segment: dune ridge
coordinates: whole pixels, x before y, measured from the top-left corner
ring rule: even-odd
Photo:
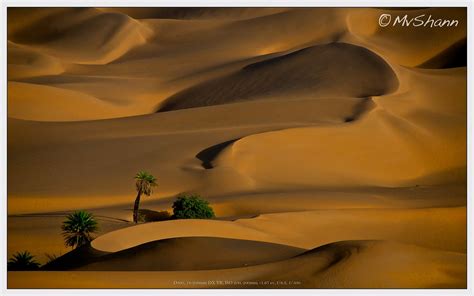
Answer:
[[[242,267],[263,264],[269,262],[277,261],[295,256],[304,252],[304,249],[264,242],[211,237],[179,237],[150,242],[124,250],[112,253],[103,253],[92,258],[89,254],[83,257],[87,260],[77,261],[78,255],[64,260],[56,259],[61,262],[51,263],[48,269],[53,270],[113,271],[175,271],[206,270]],[[88,250],[87,252],[97,253],[97,250]]]
[[[466,229],[466,207],[447,207],[445,208],[388,209],[369,209],[365,208],[353,209],[328,209],[267,214],[248,219],[239,219],[235,221],[198,220],[175,220],[149,223],[122,229],[102,235],[92,242],[92,247],[102,252],[115,252],[153,241],[181,236],[194,237],[192,236],[223,237],[237,239],[244,239],[281,244],[307,249],[349,237],[356,240],[369,236],[375,239],[386,240],[396,240],[428,247],[434,247],[447,250],[462,252],[466,250],[466,238],[462,236]],[[292,220],[292,226],[299,232],[288,232],[284,226],[287,222]],[[445,229],[444,237],[438,237],[436,234],[439,228]],[[378,225],[366,228],[374,222]],[[387,233],[389,227],[392,231]]]
[[[37,272],[8,272],[8,288],[263,288],[465,288],[467,284],[467,127],[466,8],[211,8],[8,8],[8,257],[26,248],[43,264],[51,253],[60,257]],[[211,220],[171,220],[133,225],[132,204],[136,195],[133,176],[144,169],[157,177],[158,186],[151,196],[142,198],[141,209],[149,214],[169,210],[178,193],[197,193],[210,202],[217,217]],[[91,245],[71,251],[64,244],[60,226],[66,215],[81,208],[94,214],[100,226]],[[459,20],[459,26],[447,28],[379,27],[378,19],[382,13],[412,17],[422,14]]]
[[[83,8],[78,10],[73,8],[47,8],[52,12],[31,23],[21,26],[14,26],[9,33],[9,39],[17,43],[33,45],[54,56],[63,59],[68,62],[83,64],[106,64],[116,59],[133,47],[146,42],[146,38],[151,37],[151,31],[133,19],[123,14],[111,13],[101,13],[94,8]],[[14,9],[24,17],[28,17],[31,11],[23,8]],[[87,42],[83,42],[83,35],[89,35]],[[94,32],[91,36],[88,32]]]
[[[156,288],[173,286],[178,288],[254,288],[258,286],[270,288],[348,288],[395,288],[403,286],[443,288],[466,287],[466,278],[461,275],[467,271],[462,262],[466,259],[464,254],[427,249],[411,245],[379,241],[343,241],[320,247],[293,258],[277,262],[242,268],[186,272],[114,272],[114,279],[99,272],[50,272],[60,281],[57,287],[66,288],[90,287],[101,288],[117,287],[122,288]],[[8,284],[12,286],[17,285],[22,275],[32,277],[26,287],[49,287],[45,272],[12,272],[8,279]],[[210,278],[225,283],[217,286],[207,280]],[[135,281],[129,281],[131,274],[138,275]],[[283,268],[287,273],[281,274]],[[413,285],[414,277],[417,284]],[[430,262],[429,267],[425,262]]]
[[[235,7],[230,9],[226,8],[216,8],[208,7],[204,8],[196,7],[169,7],[125,8],[115,7],[111,8],[107,7],[108,8],[98,8],[102,11],[111,12],[119,12],[128,15],[133,18],[140,19],[209,19],[213,20],[218,19],[244,19],[253,18],[270,14],[273,14],[285,11],[285,8],[267,8],[256,10],[255,9],[242,7],[242,8]]]
[[[345,125],[341,128],[333,126],[296,128],[253,135],[235,142],[224,150],[215,162],[217,166],[231,167],[263,184],[270,182],[306,184],[360,185],[399,186],[430,185],[417,183],[424,176],[464,166],[466,159],[466,140],[464,136],[466,132],[465,104],[466,88],[465,69],[453,68],[449,78],[439,72],[421,72],[415,70],[397,69],[406,82],[396,94],[374,98],[375,107],[362,119],[349,125]],[[297,169],[288,174],[289,163],[298,163]],[[448,103],[445,99],[446,92],[456,94]],[[365,175],[361,174],[359,167],[365,167]],[[295,144],[289,146],[282,144],[289,141]],[[350,144],[352,148],[348,149],[341,143]],[[430,179],[431,184],[441,181]],[[307,139],[319,139],[318,143]],[[409,85],[417,84],[416,90]],[[444,155],[443,160],[439,159],[440,153]],[[460,181],[464,178],[461,174]]]
[[[93,8],[72,9],[68,8],[47,8],[43,9],[11,8],[9,12],[9,41],[22,46],[27,46],[36,52],[58,59],[66,71],[62,76],[77,77],[86,76],[136,78],[136,83],[124,84],[116,80],[112,85],[120,84],[120,91],[105,92],[98,90],[96,84],[103,81],[85,84],[63,84],[59,86],[113,102],[118,97],[132,108],[116,113],[103,112],[92,119],[101,119],[151,113],[157,110],[164,100],[207,80],[222,78],[248,65],[252,59],[261,60],[267,56],[280,56],[306,48],[333,42],[342,42],[364,47],[385,59],[393,53],[386,49],[386,43],[381,48],[377,42],[391,38],[403,38],[402,31],[362,31],[354,24],[369,23],[366,16],[363,22],[359,21],[358,15],[372,16],[383,10],[371,9],[276,9],[262,10],[236,9],[229,11],[209,8],[180,10],[172,8],[141,9]],[[418,65],[434,57],[445,48],[462,39],[465,33],[462,24],[463,9],[445,9],[449,16],[461,16],[461,25],[449,32],[443,31],[423,35],[433,37],[423,42],[423,58],[416,61]],[[159,14],[181,14],[209,15],[206,20],[180,19],[161,19]],[[97,23],[104,22],[103,30],[93,30],[89,39],[94,41],[87,44],[80,43],[82,34]],[[226,19],[225,15],[235,14],[251,18]],[[158,13],[158,18],[140,18],[139,15],[153,14]],[[22,70],[22,77],[40,74]],[[243,31],[249,32],[244,40],[250,46],[242,46]],[[439,14],[439,9],[425,9],[427,13]],[[409,41],[403,44],[417,44],[409,33]],[[440,36],[446,37],[446,44],[438,42]],[[29,115],[28,120],[46,120]],[[20,63],[15,65],[8,61],[12,69],[20,67]],[[405,56],[416,56],[412,49]],[[46,121],[58,121],[52,115]],[[66,116],[58,109],[62,121]],[[297,28],[299,34],[290,34]],[[55,80],[56,75],[46,79]],[[416,12],[407,10],[410,15]],[[193,51],[183,50],[192,47]],[[224,19],[217,18],[220,13]],[[210,58],[209,52],[215,52]],[[59,70],[49,74],[58,74]],[[266,41],[262,42],[262,34]]]
[[[396,76],[382,59],[366,49],[343,43],[335,43],[306,48],[281,56],[248,65],[238,72],[231,75],[206,82],[183,91],[165,100],[159,110],[160,112],[172,110],[230,103],[238,101],[261,99],[269,98],[274,99],[282,98],[287,99],[294,97],[307,97],[315,99],[326,96],[339,97],[368,97],[393,91],[398,84]]]
[[[10,80],[26,77],[32,77],[48,75],[57,75],[64,72],[64,68],[60,60],[36,50],[30,48],[26,46],[22,46],[9,41],[8,42],[8,59],[9,63],[8,72],[8,76]]]

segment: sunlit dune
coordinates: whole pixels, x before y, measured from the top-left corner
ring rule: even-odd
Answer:
[[[53,287],[64,288],[79,288],[83,286],[99,288],[162,288],[166,287],[183,288],[202,288],[215,286],[208,282],[209,278],[227,283],[220,286],[230,288],[239,288],[258,285],[258,281],[262,281],[261,287],[272,288],[280,287],[285,288],[395,288],[409,285],[414,288],[428,287],[433,288],[466,288],[465,279],[462,275],[466,273],[465,261],[466,254],[442,251],[398,243],[370,241],[346,241],[323,246],[287,260],[249,267],[203,271],[155,272],[115,272],[113,277],[104,272],[50,272],[46,273],[12,272],[9,277],[9,285],[16,286],[24,275],[31,280],[24,286],[29,287],[51,287],[47,280],[50,276],[54,276],[58,283]],[[176,280],[177,277],[184,277],[185,281]],[[130,282],[131,275],[135,280]],[[241,274],[247,275],[244,279]],[[271,282],[266,279],[272,278]]]
[[[383,9],[366,8],[63,8],[8,8],[8,237],[7,256],[28,249],[43,266],[39,271],[8,271],[8,288],[465,288],[467,284],[467,117],[467,63],[466,8]],[[61,226],[67,214],[77,210],[89,211],[99,224],[90,243],[73,250],[65,244]],[[169,216],[177,194],[196,193],[208,201],[216,217],[212,219],[175,219]],[[459,20],[459,25],[445,28],[380,26],[380,14],[413,17],[422,14]],[[141,197],[142,221],[133,224],[133,202],[137,194],[134,175],[143,171],[152,173],[157,184],[150,196]],[[142,214],[163,215],[167,218],[147,221]]]
[[[358,98],[384,94],[397,88],[398,82],[393,72],[383,60],[366,49],[343,43],[335,43],[307,48],[284,55],[248,65],[239,71],[228,76],[208,81],[183,91],[165,100],[159,111],[165,111],[229,103],[248,100],[271,99],[281,99],[288,100],[301,97],[315,99],[322,97],[353,97]],[[349,63],[353,64],[350,68],[346,67]]]

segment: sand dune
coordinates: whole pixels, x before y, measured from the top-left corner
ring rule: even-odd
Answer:
[[[132,227],[125,228],[100,236],[92,242],[92,247],[100,251],[109,252],[115,252],[150,242],[158,240],[183,236],[189,237],[200,236],[233,238],[275,243],[308,249],[335,241],[346,239],[358,240],[367,238],[385,240],[393,240],[447,250],[462,252],[466,250],[465,226],[466,220],[466,207],[452,207],[450,208],[390,209],[332,209],[269,214],[261,215],[254,218],[231,221],[199,220],[177,220],[149,223]],[[289,231],[285,226],[288,221],[292,221],[292,228],[299,231]],[[444,235],[439,235],[442,229]]]
[[[51,120],[57,121],[86,120],[96,119],[104,116],[111,117],[118,117],[122,114],[120,110],[120,106],[118,106],[88,95],[72,91],[54,87],[16,82],[8,82],[9,102],[14,102],[9,109],[9,113],[11,117],[20,119]],[[34,104],[35,108],[31,108]]]
[[[65,271],[8,272],[9,288],[53,287],[217,288],[221,287],[378,288],[466,288],[467,217],[466,100],[466,8],[381,9],[374,8],[155,8],[8,8],[8,255],[27,249],[45,264],[46,254],[65,254],[48,269],[81,269]],[[158,186],[152,196],[142,198],[141,209],[151,212],[169,210],[177,193],[194,191],[208,200],[218,216],[211,220],[173,220],[135,225],[131,223],[132,202],[136,195],[133,176],[144,169],[157,177]],[[82,208],[95,214],[101,228],[91,246],[67,253],[59,228],[66,214]],[[459,26],[447,28],[379,26],[378,19],[382,13],[412,17],[422,14],[459,20]]]
[[[435,56],[421,64],[417,67],[423,68],[432,69],[439,69],[459,67],[467,67],[467,39],[461,39],[461,40],[453,44],[439,53]]]
[[[462,8],[427,8],[419,10],[400,10],[402,11],[379,9],[367,9],[355,10],[348,13],[346,19],[347,23],[347,27],[352,36],[348,38],[359,44],[366,46],[387,59],[391,60],[394,63],[405,66],[414,67],[428,60],[460,40],[464,39],[466,35],[466,10]],[[457,20],[461,23],[455,27],[447,27],[434,29],[429,26],[419,27],[415,30],[406,30],[406,27],[392,25],[385,27],[379,27],[378,20],[380,15],[385,13],[390,14],[394,20],[398,16],[404,17],[405,13],[409,19],[421,15],[432,15],[432,19],[444,19]]]
[[[102,13],[93,8],[83,8],[78,10],[73,8],[66,9],[62,8],[48,8],[52,11],[45,16],[22,26],[15,26],[9,32],[9,40],[23,44],[34,45],[49,54],[69,62],[84,64],[104,64],[116,59],[133,47],[144,43],[151,33],[147,28],[124,14]],[[18,14],[26,19],[33,12],[23,8],[16,8]],[[87,42],[84,42],[84,36],[88,36]]]
[[[8,69],[8,76],[11,80],[25,77],[29,77],[49,75],[57,75],[63,73],[64,69],[60,61],[55,58],[25,46],[21,46],[9,41],[8,44],[8,60],[9,64]]]
[[[278,275],[276,266],[270,266],[269,271],[256,276],[255,280],[264,280],[269,277],[275,281],[290,281],[296,278],[303,278],[303,287],[334,288],[395,288],[409,285],[413,287],[429,287],[433,288],[466,287],[466,279],[464,275],[466,268],[464,264],[466,254],[428,249],[415,246],[390,242],[355,241],[339,242],[320,247],[285,262],[279,262],[274,264],[292,270],[284,275]]]
[[[348,235],[354,239],[366,239],[368,236],[359,236],[365,232],[373,238],[386,239],[383,230],[374,232],[367,230],[370,221],[377,221],[378,217],[395,210],[387,219],[393,218],[404,222],[400,224],[400,235],[408,234],[404,227],[409,229],[415,220],[417,225],[424,219],[434,219],[432,224],[426,224],[427,229],[432,225],[435,229],[443,229],[449,233],[446,242],[438,241],[426,243],[424,238],[420,240],[424,246],[445,245],[451,240],[456,241],[456,248],[465,249],[465,239],[462,231],[452,232],[458,227],[462,228],[466,218],[457,217],[452,227],[446,228],[444,220],[435,215],[441,211],[430,211],[425,208],[461,208],[447,215],[449,219],[462,213],[462,208],[465,204],[465,187],[461,184],[450,186],[395,188],[323,188],[315,190],[308,189],[299,191],[283,190],[269,192],[216,195],[208,198],[217,214],[224,221],[196,222],[161,222],[150,228],[149,235],[137,233],[137,238],[128,231],[122,236],[115,232],[97,239],[93,244],[104,250],[115,251],[135,246],[151,241],[184,235],[193,236],[229,237],[239,239],[250,239],[258,241],[267,241],[291,245],[298,242],[297,247],[311,248],[319,244],[330,243],[332,238],[343,239]],[[8,219],[8,255],[25,248],[38,255],[39,262],[48,262],[45,253],[60,255],[70,251],[64,245],[60,232],[60,226],[66,212],[10,215]],[[131,200],[129,196],[124,203],[89,209],[97,218],[101,226],[99,235],[130,226],[132,218]],[[44,201],[33,199],[21,201],[38,211],[45,208],[66,207],[63,198],[49,198]],[[172,198],[148,198],[143,200],[141,208],[153,211],[170,210]],[[285,218],[292,220],[299,216],[303,217],[299,225],[302,238],[277,230],[280,226],[283,230]],[[262,230],[270,235],[252,231],[247,227],[239,227],[243,223],[252,222],[252,225],[259,225],[263,219],[251,220],[268,213],[263,220],[270,219],[274,221]],[[335,237],[324,235],[329,228],[322,226],[334,223],[334,233],[340,233],[346,223],[353,226]],[[68,198],[68,202],[77,202],[77,206],[82,208],[91,200]],[[407,209],[421,209],[406,216],[401,215]],[[388,221],[381,224],[382,229],[394,227]],[[305,225],[304,219],[317,219],[317,222]],[[369,216],[356,223],[354,217],[363,217],[365,212]],[[103,197],[95,197],[93,205],[99,204]],[[356,213],[348,218],[343,220],[344,213]],[[410,238],[409,242],[421,243],[419,239]],[[115,199],[109,198],[108,203],[113,204]],[[313,235],[315,231],[320,231],[317,237]],[[421,216],[414,220],[409,220],[418,215]],[[416,227],[420,231],[426,229]],[[291,216],[285,216],[289,211]],[[335,214],[338,218],[331,218]],[[315,212],[309,215],[310,210]]]
[[[65,288],[91,287],[100,288],[131,288],[135,287],[146,288],[172,287],[179,288],[253,288],[258,287],[279,288],[397,288],[409,286],[415,288],[424,287],[439,288],[466,287],[466,277],[465,254],[428,249],[411,245],[389,242],[363,241],[348,241],[335,243],[317,248],[294,258],[278,262],[243,268],[185,272],[114,272],[114,276],[110,278],[110,273],[90,272],[10,272],[7,283],[11,287],[21,286],[30,288],[51,287],[49,276],[54,275],[57,281],[54,287]],[[29,276],[29,282],[21,284],[21,279]]]
[[[128,15],[133,18],[140,19],[187,19],[185,20],[194,19],[209,19],[213,20],[218,19],[247,19],[282,12],[288,10],[285,8],[267,8],[256,10],[252,8],[239,7],[229,8],[218,8],[208,7],[204,8],[198,7],[179,8],[173,7],[155,7],[137,8],[109,7],[107,8],[99,8],[100,10],[108,12],[119,12]]]
[[[9,40],[32,50],[59,60],[67,70],[67,76],[91,76],[135,78],[133,84],[125,84],[118,80],[111,81],[112,87],[98,88],[96,83],[81,85],[64,84],[60,86],[114,102],[118,97],[129,106],[139,104],[128,112],[109,114],[105,112],[100,118],[104,118],[151,113],[165,99],[200,82],[229,74],[257,60],[265,59],[265,55],[283,55],[303,48],[340,40],[357,45],[361,45],[385,58],[396,52],[368,43],[364,40],[392,40],[395,36],[400,39],[407,35],[392,31],[359,32],[356,25],[371,23],[366,21],[362,22],[352,15],[375,16],[384,10],[364,9],[350,10],[329,8],[325,9],[275,9],[263,10],[235,9],[231,11],[215,9],[196,9],[178,10],[172,8],[164,9],[95,9],[89,8],[81,9],[59,8],[36,9],[16,8],[9,10]],[[411,57],[424,51],[423,59],[416,58],[416,65],[425,62],[459,40],[464,33],[462,25],[449,31],[441,30],[423,36],[442,36],[447,43],[440,44],[439,39],[417,40],[410,34],[410,42],[399,41],[414,47],[402,57]],[[166,14],[198,15],[208,15],[207,20],[175,19],[131,19],[136,14],[151,13]],[[463,16],[462,10],[451,9],[448,16]],[[224,17],[232,14],[250,16],[239,20]],[[138,77],[147,77],[146,88],[139,81]],[[89,43],[82,42],[83,32],[87,32]],[[102,30],[88,30],[96,25]],[[418,43],[428,49],[418,50]],[[83,63],[100,63],[100,67]],[[439,13],[436,8],[425,12]],[[22,71],[22,76],[35,74]],[[112,91],[118,83],[120,91]],[[224,15],[223,19],[218,18],[219,13]],[[291,34],[296,29],[299,34]],[[244,37],[246,46],[242,46]],[[39,118],[27,118],[35,121]]]
[[[101,207],[106,205],[129,202],[134,189],[130,184],[130,172],[145,167],[160,175],[161,183],[158,192],[167,196],[183,191],[204,188],[208,190],[225,192],[241,190],[253,185],[249,183],[234,181],[240,176],[230,171],[227,175],[224,168],[206,172],[202,166],[202,161],[197,156],[200,152],[216,144],[253,134],[276,129],[313,124],[340,124],[358,113],[357,107],[364,99],[350,98],[334,100],[329,98],[317,100],[300,100],[297,104],[283,101],[254,102],[217,106],[210,110],[204,108],[175,111],[179,114],[169,112],[124,119],[68,123],[50,123],[14,120],[10,119],[9,149],[16,152],[12,157],[17,160],[10,167],[10,196],[17,196],[21,198],[13,198],[9,205],[10,213],[26,213],[46,211],[68,210],[73,204],[84,207]],[[121,182],[105,184],[93,175],[88,173],[93,163],[97,172],[101,172]],[[35,172],[47,166],[50,173],[43,173],[39,179]],[[146,154],[135,155],[129,151],[139,151],[146,147],[150,151]],[[51,157],[49,143],[55,143],[55,157]],[[28,198],[30,185],[36,188],[34,197]],[[126,165],[116,159],[124,157],[130,158]],[[72,197],[65,203],[61,202],[64,195]],[[30,174],[31,178],[18,178],[20,170],[23,176]],[[53,110],[47,109],[41,116],[49,115]],[[63,102],[69,106],[74,113],[74,105]],[[261,115],[260,109],[266,109],[265,116]],[[25,108],[26,111],[33,112],[37,109]],[[95,112],[90,112],[83,115],[91,116]],[[94,129],[94,134],[89,133],[88,129]],[[93,109],[101,113],[103,109]],[[20,181],[24,186],[16,186]],[[70,165],[77,169],[69,170]],[[89,148],[84,150],[85,142]],[[26,151],[21,147],[29,147]],[[78,111],[75,116],[81,115]],[[188,180],[183,182],[177,180]]]
[[[325,96],[342,97],[354,97],[358,98],[384,94],[395,89],[398,83],[395,75],[388,65],[379,57],[363,48],[341,43],[335,43],[306,48],[289,54],[248,65],[236,73],[200,84],[178,93],[165,101],[158,111],[168,111],[172,110],[229,103],[248,100],[265,99],[288,99],[305,97],[314,99]]]
[[[167,239],[146,243],[136,247],[110,254],[106,254],[95,259],[91,262],[83,261],[73,270],[92,271],[153,271],[206,270],[242,267],[263,264],[293,257],[304,252],[306,250],[272,243],[210,237],[181,237],[177,238]],[[57,264],[60,270],[69,270],[67,261]],[[71,259],[77,261],[77,256]]]
[[[451,69],[449,78],[443,73],[399,69],[406,82],[396,94],[374,98],[376,106],[369,114],[360,120],[342,127],[306,128],[290,129],[251,136],[237,141],[227,148],[216,162],[216,166],[231,167],[266,187],[274,183],[294,185],[314,184],[349,185],[410,186],[417,185],[421,177],[443,171],[463,168],[466,161],[466,125],[465,102],[466,88],[465,69]],[[289,166],[288,163],[298,163],[298,166]],[[363,173],[359,172],[361,167],[365,168]],[[283,145],[289,141],[293,145]],[[460,174],[460,180],[466,177]],[[446,101],[446,96],[453,97]],[[441,180],[430,180],[437,183]],[[317,143],[310,139],[318,139]],[[442,160],[439,153],[443,153]]]

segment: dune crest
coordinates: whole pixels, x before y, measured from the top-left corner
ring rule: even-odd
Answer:
[[[410,8],[303,8],[123,7],[89,8],[72,7],[44,8],[8,7],[8,258],[26,249],[43,265],[53,256],[60,256],[37,272],[8,272],[8,288],[405,288],[466,288],[467,267],[467,92],[467,9],[462,7]],[[69,213],[78,210],[90,212],[100,224],[92,242],[72,250],[65,245],[61,226]],[[196,193],[208,202],[217,216],[213,219],[175,219],[170,215],[175,198],[184,193]],[[460,20],[458,26],[440,28],[379,25],[381,14],[411,18],[420,15]],[[158,187],[140,202],[140,223],[131,222],[137,190],[134,175],[145,170],[157,178]]]
[[[300,97],[315,99],[326,96],[337,97],[368,97],[388,93],[396,89],[398,82],[395,74],[388,65],[379,57],[368,50],[353,45],[341,43],[333,43],[305,48],[291,53],[252,64],[246,66],[236,73],[199,84],[170,97],[160,107],[159,112],[189,108],[223,104],[243,101],[265,99],[282,99],[289,100]]]
[[[460,7],[458,8],[453,7],[449,8],[433,7],[411,10],[402,9],[400,10],[393,10],[381,8],[369,8],[351,11],[346,15],[346,24],[349,31],[353,38],[348,38],[354,43],[370,48],[388,60],[392,62],[403,66],[414,67],[434,57],[440,52],[454,44],[460,40],[464,39],[466,35],[466,10]],[[393,21],[398,16],[402,17],[406,15],[410,19],[422,15],[426,16],[431,15],[433,19],[442,19],[457,20],[461,23],[456,27],[433,28],[428,26],[418,27],[395,26],[391,25],[384,27],[379,26],[378,20],[381,14],[390,14]]]
[[[133,18],[140,19],[171,19],[188,20],[192,19],[205,20],[227,19],[236,20],[247,19],[283,12],[287,10],[287,8],[265,8],[257,10],[252,8],[238,7],[233,8],[211,7],[152,7],[141,8],[133,7],[135,8],[115,7],[107,7],[105,8],[99,8],[99,10],[107,12],[116,12],[125,14]]]
[[[76,260],[82,255],[70,256],[64,260],[60,259],[50,265],[49,270],[71,270],[94,271],[175,271],[206,270],[235,268],[256,265],[277,261],[293,257],[307,250],[278,244],[246,240],[211,237],[178,237],[150,242],[124,250],[113,253],[104,253],[93,257],[84,255],[84,260]],[[99,253],[93,250],[83,250],[89,253]]]
[[[421,177],[465,166],[466,141],[464,137],[466,130],[465,105],[466,87],[465,69],[453,69],[449,78],[439,72],[426,72],[401,68],[397,70],[403,77],[404,82],[397,93],[373,98],[376,105],[362,120],[340,127],[335,126],[299,128],[253,135],[239,140],[227,147],[215,161],[216,166],[230,167],[266,186],[276,183],[285,184],[350,186],[348,185],[405,186],[415,186]],[[429,183],[420,185],[431,185],[444,181],[431,179]],[[298,163],[298,166],[290,166],[289,163]],[[446,96],[452,97],[452,100],[446,100]],[[359,170],[364,167],[364,174]],[[289,142],[293,145],[284,145]]]
[[[8,87],[9,95],[8,100],[10,104],[9,117],[28,120],[32,119],[44,121],[70,121],[91,120],[101,118],[102,116],[113,117],[119,117],[124,112],[121,107],[83,93],[73,91],[55,87],[17,82],[9,82]],[[32,104],[36,107],[31,108]]]
[[[461,236],[465,229],[466,214],[464,207],[429,208],[407,209],[385,209],[347,208],[342,207],[326,209],[265,214],[249,219],[239,219],[235,221],[203,220],[198,219],[180,220],[174,220],[143,224],[110,232],[99,237],[93,241],[91,245],[95,250],[103,252],[116,252],[158,240],[181,237],[215,237],[250,240],[273,243],[308,249],[335,241],[347,239],[360,240],[369,235],[372,239],[401,241],[427,247],[460,252],[464,252],[466,248],[466,238]],[[285,225],[288,221],[292,221],[292,226],[299,232],[292,232],[286,231]],[[441,227],[447,231],[443,236],[436,236],[436,230]],[[378,226],[365,227],[375,222]],[[387,227],[393,230],[387,233]],[[399,222],[393,224],[394,219]]]
[[[13,80],[21,78],[49,75],[57,75],[64,72],[64,68],[60,60],[33,49],[27,46],[22,46],[9,41],[8,42],[8,76],[10,80]]]
[[[428,249],[412,245],[393,242],[360,240],[362,241],[341,241],[322,246],[290,259],[271,263],[239,268],[212,270],[161,272],[158,278],[156,272],[114,272],[112,278],[109,273],[100,272],[26,272],[9,274],[8,283],[10,287],[21,286],[31,288],[43,287],[68,288],[86,287],[91,288],[162,288],[173,286],[177,288],[293,288],[398,288],[402,287],[423,288],[466,288],[466,274],[465,254]],[[53,286],[48,278],[50,273],[54,273],[57,282]],[[226,283],[218,286],[209,282],[209,278]],[[192,284],[188,284],[176,282],[176,278],[184,278]],[[28,276],[30,280],[26,283],[21,284],[23,276]]]
[[[28,45],[70,63],[87,64],[106,64],[118,58],[132,48],[144,43],[152,35],[152,31],[137,21],[123,14],[101,12],[94,8],[83,8],[79,10],[72,8],[67,9],[49,8],[52,12],[30,23],[21,26],[17,26],[9,32],[9,39],[16,43]],[[16,8],[18,14],[28,18],[30,12],[26,9]],[[86,42],[82,36],[88,36]]]

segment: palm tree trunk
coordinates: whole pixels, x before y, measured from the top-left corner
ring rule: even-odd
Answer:
[[[133,217],[133,221],[134,223],[138,223],[138,213],[140,200],[141,194],[141,190],[139,190],[134,204]]]

